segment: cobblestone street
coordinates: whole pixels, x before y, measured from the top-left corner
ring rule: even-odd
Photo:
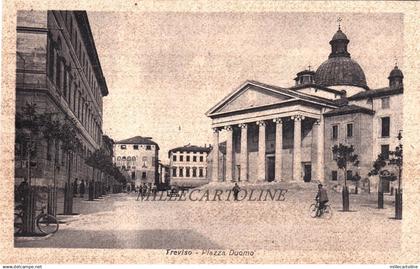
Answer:
[[[69,217],[59,216],[66,219],[66,223],[61,225],[59,230],[53,237],[31,240],[15,239],[15,247],[56,247],[79,248],[129,248],[166,249],[170,248],[205,249],[222,249],[313,250],[321,248],[325,250],[387,250],[399,248],[400,242],[401,222],[393,219],[394,209],[391,195],[385,198],[385,209],[377,209],[376,194],[367,194],[351,195],[350,212],[341,212],[341,194],[330,191],[330,203],[333,209],[333,217],[329,220],[311,218],[308,213],[309,206],[313,201],[314,191],[311,187],[303,189],[289,189],[285,201],[266,201],[256,202],[246,201],[236,202],[230,201],[208,202],[176,201],[136,201],[136,194],[114,194],[93,202],[83,201],[78,197],[75,203],[75,210],[79,215]]]

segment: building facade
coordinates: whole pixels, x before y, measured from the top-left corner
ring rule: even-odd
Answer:
[[[170,162],[170,181],[172,185],[191,187],[199,186],[208,183],[207,174],[207,157],[210,151],[210,147],[205,146],[203,147],[188,144],[187,145],[169,150],[168,155]]]
[[[151,137],[136,136],[131,138],[119,141],[114,144],[114,155],[113,160],[116,165],[122,172],[127,173],[130,181],[135,183],[135,186],[140,186],[142,183],[159,184],[158,168],[159,162],[158,157],[159,151],[159,147],[157,143],[153,141]]]
[[[368,87],[363,69],[350,55],[347,49],[349,40],[339,27],[330,42],[331,52],[327,60],[319,66],[316,71],[307,70],[297,73],[294,87],[279,87],[255,81],[247,81],[208,111],[206,115],[211,118],[214,135],[212,158],[212,181],[249,181],[254,182],[275,181],[304,181],[308,182],[313,180],[341,184],[345,175],[337,167],[332,151],[332,146],[340,144],[352,145],[359,157],[358,167],[349,167],[348,174],[350,178],[357,173],[363,178],[368,178],[368,174],[378,155],[395,149],[399,142],[397,136],[402,130],[402,113],[403,75],[396,65],[390,74],[388,87],[373,89]],[[220,149],[219,132],[225,132],[226,138],[225,154]],[[377,179],[372,179],[374,186]]]
[[[60,142],[55,142],[45,138],[36,142],[36,154],[31,172],[32,184],[45,186],[52,184],[53,178],[61,188],[68,179],[72,181],[76,178],[90,180],[92,176],[92,168],[85,164],[85,160],[96,150],[100,148],[102,141],[103,103],[102,98],[108,95],[108,88],[103,74],[86,12],[82,11],[18,11],[17,16],[17,50],[16,89],[16,112],[20,113],[26,104],[35,104],[37,113],[50,115],[53,119],[61,121],[69,120],[74,123],[77,136],[81,143],[81,148],[69,157],[64,154]],[[20,150],[20,145],[16,144],[15,178],[19,180],[26,176],[26,170],[25,157]],[[70,159],[69,163],[66,158]]]

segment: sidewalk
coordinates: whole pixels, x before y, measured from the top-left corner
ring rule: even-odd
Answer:
[[[82,198],[78,196],[73,198],[73,215],[63,215],[64,201],[64,195],[59,192],[57,200],[57,216],[56,216],[59,221],[60,228],[73,222],[79,220],[82,216],[97,213],[114,209],[113,201],[122,199],[128,195],[124,193],[114,194],[109,194],[102,197],[93,201],[88,201],[88,196],[86,195]],[[15,242],[34,241],[47,239],[54,235],[50,234],[45,236],[40,235],[32,236],[20,236],[14,237]]]

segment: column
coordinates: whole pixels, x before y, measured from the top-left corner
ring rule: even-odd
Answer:
[[[301,171],[302,167],[301,166],[301,123],[304,118],[302,115],[295,115],[297,116],[292,116],[291,119],[294,120],[294,135],[293,156],[293,181],[298,181],[302,180]]]
[[[265,121],[258,121],[257,124],[259,127],[258,151],[257,178],[258,181],[265,181],[266,179],[266,164],[265,160],[266,144],[266,125]]]
[[[243,181],[247,181],[248,179],[248,147],[247,124],[238,124],[241,129],[241,145],[240,164],[240,180]]]
[[[322,182],[324,182],[325,178],[324,177],[324,119],[323,121],[322,116],[321,114],[321,119],[316,121],[317,131],[317,179],[321,181]]]
[[[280,182],[278,181],[282,181],[282,158],[283,138],[283,127],[282,120],[281,118],[277,118],[273,120],[276,123],[275,140],[275,181]]]
[[[172,181],[173,177],[173,166],[174,168],[173,157],[174,153],[172,151],[172,154],[170,156],[169,174],[169,180]],[[139,162],[140,162],[138,166],[139,168],[141,165],[142,161],[139,157]],[[141,179],[141,174],[140,177]]]
[[[226,126],[225,129],[227,132],[226,151],[226,181],[229,182],[233,180],[232,173],[233,175],[233,166],[232,168],[233,162],[233,130],[231,126]]]
[[[212,179],[210,179],[214,182],[217,182],[218,180],[219,168],[219,129],[217,128],[213,128],[213,142],[212,159],[213,157],[212,164],[213,162],[212,171]]]

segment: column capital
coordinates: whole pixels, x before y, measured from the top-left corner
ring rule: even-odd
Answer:
[[[238,127],[240,127],[242,129],[247,129],[248,125],[249,124],[243,123],[239,124]]]
[[[295,121],[301,121],[305,119],[305,116],[298,114],[296,115],[291,116],[291,119]]]
[[[283,122],[282,118],[276,118],[272,120],[274,121],[273,122],[277,124],[282,124]]]
[[[218,127],[213,127],[215,128],[212,128],[213,133],[217,133],[221,131],[220,130]]]
[[[259,121],[258,121],[255,123],[259,126],[266,126],[266,122],[263,120]]]
[[[315,123],[316,125],[320,125],[321,123],[321,119],[317,119]]]
[[[224,130],[228,131],[232,131],[232,126],[228,125],[226,126],[224,126]]]

